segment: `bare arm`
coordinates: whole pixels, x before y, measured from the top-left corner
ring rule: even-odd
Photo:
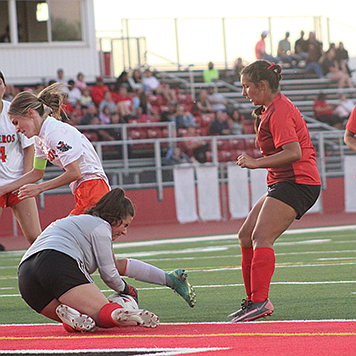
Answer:
[[[299,142],[292,142],[282,146],[282,151],[279,152],[273,155],[268,156],[255,159],[247,155],[248,154],[243,154],[238,157],[237,164],[238,165],[243,168],[255,169],[262,168],[274,168],[283,166],[289,164],[291,164],[301,159],[302,155],[300,147]]]
[[[351,131],[347,129],[345,131],[344,137],[344,141],[347,146],[354,151],[356,151],[356,139],[354,137],[354,133]]]
[[[34,146],[32,145],[28,147],[27,147],[23,150],[24,154],[24,161],[23,174],[27,173],[28,172],[33,168],[34,160]]]

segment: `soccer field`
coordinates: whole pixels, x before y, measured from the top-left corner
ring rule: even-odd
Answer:
[[[270,298],[274,305],[275,312],[268,320],[280,321],[287,320],[311,320],[356,319],[356,310],[354,306],[356,299],[356,227],[353,226],[302,230],[291,230],[282,235],[275,244],[276,266],[270,289]],[[241,299],[245,297],[241,273],[241,255],[236,235],[224,235],[138,242],[115,243],[114,250],[117,257],[126,257],[135,258],[149,263],[168,271],[178,268],[184,268],[188,271],[189,280],[196,290],[197,296],[197,305],[191,309],[183,299],[176,295],[168,288],[127,279],[128,283],[134,285],[139,290],[139,304],[141,308],[147,309],[158,315],[162,323],[193,322],[213,322],[228,321],[227,315],[240,307]],[[24,251],[5,251],[0,253],[0,324],[52,323],[52,321],[34,312],[20,297],[17,285],[17,267]],[[92,277],[107,296],[113,292],[102,282],[97,272]]]

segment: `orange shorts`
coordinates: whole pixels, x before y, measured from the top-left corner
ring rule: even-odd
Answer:
[[[21,199],[17,198],[19,197],[11,192],[0,197],[0,207],[4,208],[7,207],[11,207],[21,202]]]
[[[94,180],[83,181],[77,188],[75,194],[75,203],[76,201],[75,208],[69,213],[72,215],[76,215],[83,214],[85,210],[90,208],[97,203],[98,200],[108,192],[110,191],[110,188],[106,182],[102,179],[92,179]]]

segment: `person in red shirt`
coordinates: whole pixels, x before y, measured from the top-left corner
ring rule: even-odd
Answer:
[[[348,120],[344,136],[344,141],[347,146],[354,151],[356,151],[356,140],[354,137],[356,133],[356,106],[355,106],[352,111]]]
[[[91,91],[91,95],[93,100],[97,107],[104,99],[104,93],[110,90],[109,89],[104,83],[103,78],[104,77],[98,76],[96,79],[96,83],[92,86]]]
[[[328,104],[326,100],[326,96],[323,92],[319,93],[314,101],[313,105],[313,109],[315,114],[316,119],[322,122],[332,126],[338,129],[342,128],[343,124],[343,119],[334,114],[334,107]]]
[[[268,297],[270,283],[275,267],[275,258],[273,245],[276,240],[292,223],[296,219],[300,219],[302,215],[314,205],[320,193],[321,183],[315,158],[315,151],[310,139],[309,133],[305,122],[299,111],[290,100],[280,93],[281,67],[265,60],[257,60],[243,69],[241,74],[242,94],[256,106],[260,106],[254,112],[256,118],[257,140],[262,154],[261,158],[253,158],[244,153],[237,158],[237,165],[243,168],[254,169],[267,168],[267,182],[268,190],[253,207],[238,234],[242,255],[242,272],[247,298],[243,300],[241,309],[231,314],[234,322],[249,321],[272,314],[274,309]]]

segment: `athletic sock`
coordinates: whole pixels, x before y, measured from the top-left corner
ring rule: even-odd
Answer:
[[[242,267],[242,273],[247,299],[251,299],[251,265],[253,257],[253,247],[241,247],[242,257],[241,265]]]
[[[99,321],[101,325],[100,326],[105,328],[109,328],[118,326],[118,325],[112,318],[112,312],[117,309],[121,309],[123,308],[120,304],[116,303],[108,303],[103,306],[100,310],[98,316]]]
[[[149,283],[160,285],[166,285],[166,273],[162,270],[156,267],[141,261],[134,259],[127,259],[127,262],[124,275],[128,277],[133,278],[136,280]]]
[[[271,248],[265,247],[254,249],[254,251],[251,268],[251,290],[252,294],[251,297],[252,301],[257,303],[265,301],[268,296],[271,279],[275,269],[275,257],[274,250]]]

